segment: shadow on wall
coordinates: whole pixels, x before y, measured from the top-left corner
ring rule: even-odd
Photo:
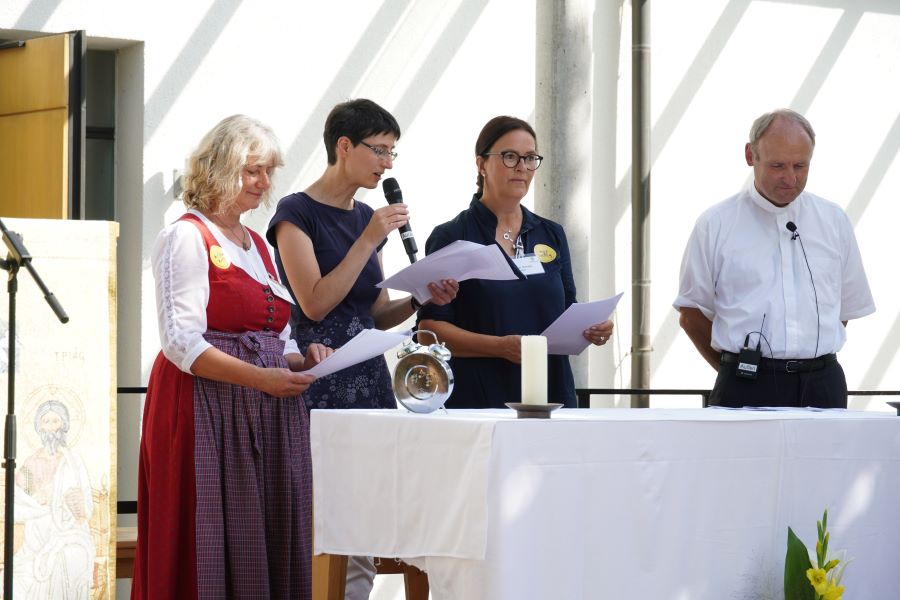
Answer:
[[[145,182],[143,192],[145,204],[143,216],[144,220],[144,231],[151,232],[143,237],[143,248],[142,255],[149,260],[156,238],[156,234],[169,224],[166,220],[166,213],[171,207],[173,202],[177,202],[179,206],[183,206],[181,199],[174,196],[174,184],[166,190],[164,183],[164,175],[158,171]]]
[[[244,0],[215,0],[182,49],[149,97],[144,110],[146,128],[145,133],[145,144],[149,143],[158,127],[188,84],[202,62],[206,57]]]
[[[875,192],[880,185],[900,150],[900,111],[887,133],[882,144],[873,158],[857,189],[847,206],[846,211],[852,223],[856,226],[867,208]]]
[[[285,150],[284,158],[289,170],[282,176],[286,179],[292,179],[306,168],[309,160],[321,143],[322,127],[324,123],[324,117],[333,105],[341,101],[349,99],[349,94],[370,68],[382,44],[389,38],[394,27],[409,7],[411,0],[403,0],[395,2],[385,2],[369,23],[345,61],[336,71],[336,75],[322,95],[295,138]]]
[[[884,336],[873,361],[861,380],[861,389],[873,390],[878,388],[887,373],[888,369],[898,353],[898,339],[900,339],[900,315],[898,315],[890,329]],[[850,407],[854,409],[864,409],[874,405],[881,407],[885,401],[884,397],[869,398],[864,401],[857,400],[851,400]],[[897,398],[888,398],[892,401]]]
[[[708,76],[754,0],[730,0],[722,11],[652,128],[651,167],[664,149]],[[833,0],[774,0],[786,4],[798,4],[841,9],[843,12],[789,105],[800,112],[807,112],[843,53],[865,13],[874,12],[900,15],[900,4],[884,2],[880,0],[864,0],[850,4]],[[854,225],[858,223],[877,189],[900,150],[900,113],[861,180],[847,207],[847,213]],[[891,361],[898,351],[897,344],[887,340],[898,338],[889,336],[885,340],[877,361],[873,363],[863,380],[863,388],[870,389],[882,380]],[[656,358],[651,365],[651,375],[671,348],[678,330],[677,319],[667,318],[656,333],[652,342]],[[612,216],[617,222],[630,210],[630,195],[623,194],[623,188],[632,180],[630,167],[618,182],[614,196],[616,204]],[[892,332],[900,331],[900,322],[895,322]]]
[[[328,87],[323,93],[309,117],[285,152],[285,165],[298,165],[284,176],[291,179],[305,170],[310,159],[321,144],[321,133],[325,115],[334,104],[349,99],[356,85],[371,68],[384,40],[390,39],[393,30],[411,4],[410,0],[399,2],[385,2],[371,21]],[[401,125],[401,129],[406,130],[413,121],[477,21],[487,4],[487,0],[463,0],[449,21],[407,89],[391,111]]]
[[[16,21],[14,29],[28,29],[37,31],[42,30],[60,4],[62,0],[32,0]]]
[[[296,136],[285,148],[285,170],[278,175],[282,181],[290,181],[307,168],[309,161],[318,159],[323,117],[334,104],[347,99],[372,66],[382,47],[408,11],[414,0],[383,3],[350,52]],[[154,90],[145,106],[145,146],[152,137],[194,74],[240,6],[242,0],[215,0]],[[421,109],[486,7],[488,0],[462,0],[427,57],[393,111],[406,129]],[[164,215],[175,199],[171,190],[163,190],[163,174],[155,174],[145,182],[143,198],[145,202],[144,231],[155,231],[165,226]],[[247,223],[258,231],[264,231],[269,217],[268,211],[263,210],[253,214]],[[148,256],[154,240],[154,236],[146,236],[143,256]]]

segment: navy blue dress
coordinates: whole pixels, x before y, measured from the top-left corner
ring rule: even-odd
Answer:
[[[296,226],[308,236],[312,242],[321,275],[325,276],[338,265],[368,224],[374,211],[366,204],[355,201],[353,209],[347,210],[322,204],[301,191],[280,199],[265,235],[276,251],[276,262],[281,281],[288,282],[275,236],[275,230],[278,223],[286,221]],[[304,314],[297,302],[292,308],[291,327],[301,352],[305,353],[310,343],[320,343],[337,350],[363,329],[375,327],[371,309],[381,290],[374,286],[383,279],[377,256],[383,242],[371,256],[346,297],[321,321],[314,321]],[[316,380],[303,395],[308,409],[342,408],[397,408],[392,390],[389,371],[384,356],[379,356],[354,366]]]
[[[418,318],[446,321],[472,332],[497,336],[512,335],[538,335],[575,301],[576,291],[566,236],[560,225],[521,207],[524,217],[520,234],[526,255],[534,252],[537,245],[549,247],[555,257],[542,264],[545,273],[530,276],[522,280],[503,281],[469,280],[461,282],[458,295],[450,304],[443,306],[425,305],[419,312]],[[450,363],[455,379],[454,390],[446,404],[447,408],[503,408],[506,402],[519,402],[521,397],[521,366],[500,358],[453,358]],[[465,240],[483,244],[494,244],[497,218],[475,195],[469,208],[450,221],[435,228],[425,244],[427,255],[457,240]],[[564,403],[566,407],[576,407],[576,398],[572,370],[567,356],[549,355],[548,360],[548,401]]]

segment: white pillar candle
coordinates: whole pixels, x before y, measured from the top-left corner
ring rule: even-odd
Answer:
[[[543,336],[521,336],[521,402],[525,404],[547,404],[547,339]]]

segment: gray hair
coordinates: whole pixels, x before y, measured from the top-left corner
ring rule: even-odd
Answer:
[[[67,407],[61,402],[57,400],[47,400],[38,406],[34,419],[34,423],[35,431],[39,433],[41,428],[41,420],[48,412],[53,412],[60,416],[63,422],[63,426],[61,430],[68,433],[70,426],[70,416]]]
[[[776,119],[780,117],[797,124],[800,125],[810,138],[813,148],[815,147],[815,133],[810,123],[804,116],[797,112],[786,108],[780,108],[764,114],[757,118],[753,123],[750,130],[750,137],[749,141],[753,156],[758,158],[758,143],[765,132]]]

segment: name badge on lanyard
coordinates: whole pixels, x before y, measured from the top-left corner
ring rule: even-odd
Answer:
[[[546,273],[538,257],[534,254],[527,254],[520,257],[512,259],[514,263],[521,273],[527,276]]]

